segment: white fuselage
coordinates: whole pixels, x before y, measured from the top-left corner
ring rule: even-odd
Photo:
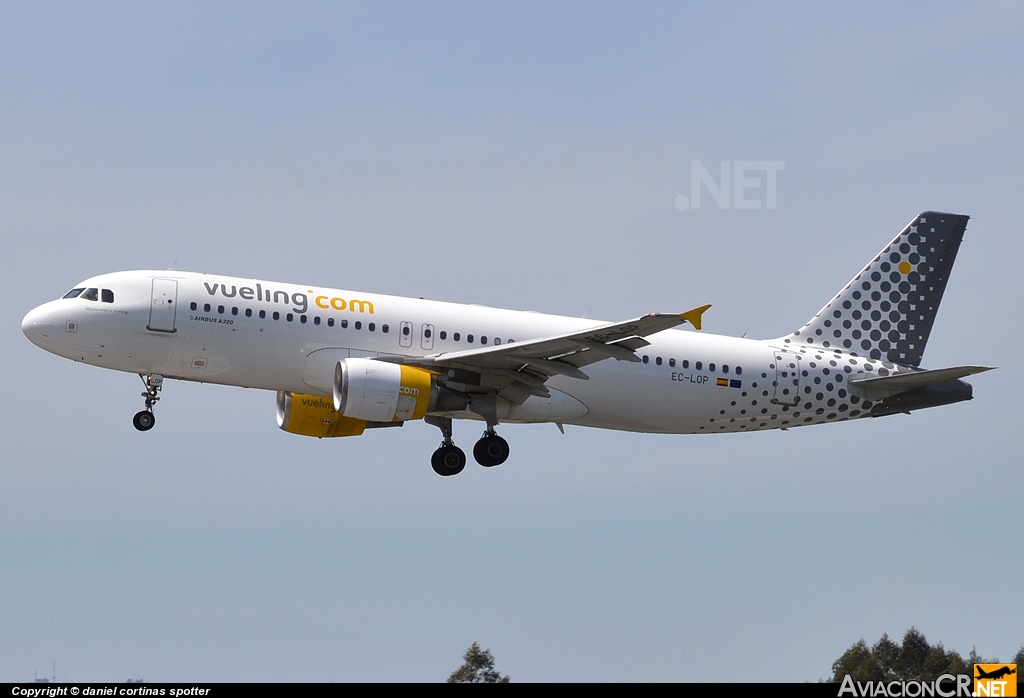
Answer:
[[[120,371],[267,390],[330,396],[335,364],[342,358],[388,356],[420,357],[551,336],[605,324],[594,320],[186,272],[134,271],[100,275],[78,285],[110,291],[113,301],[66,298],[43,304],[27,315],[22,327],[31,341],[62,357]],[[785,352],[781,343],[719,336],[687,330],[667,330],[648,337],[650,345],[637,351],[641,363],[609,359],[586,366],[587,380],[558,375],[547,381],[554,398],[530,397],[522,406],[499,405],[500,421],[555,422],[642,432],[673,433],[722,433],[794,426],[867,416],[862,402],[846,393],[849,378],[894,370],[893,365],[822,348]],[[780,382],[799,392],[799,401],[776,392]],[[450,416],[478,418],[468,411]],[[785,381],[779,372],[790,362]]]

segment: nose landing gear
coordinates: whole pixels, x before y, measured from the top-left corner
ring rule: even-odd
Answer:
[[[133,418],[133,424],[136,429],[140,431],[147,431],[153,427],[155,423],[155,417],[153,413],[147,410],[143,410],[135,414]]]
[[[156,402],[160,399],[158,394],[162,388],[163,383],[163,379],[162,375],[150,374],[145,375],[139,374],[147,389],[141,394],[145,399],[145,409],[135,414],[133,418],[133,426],[140,431],[149,431],[155,424],[155,416],[153,412],[153,408]]]

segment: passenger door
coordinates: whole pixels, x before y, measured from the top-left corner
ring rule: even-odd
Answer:
[[[147,329],[157,332],[175,333],[177,281],[173,279],[166,279],[154,278],[152,282],[151,301],[151,311]]]

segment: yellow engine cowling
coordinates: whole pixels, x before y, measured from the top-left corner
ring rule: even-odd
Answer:
[[[321,438],[352,436],[357,436],[362,434],[368,424],[365,420],[349,418],[335,411],[331,399],[318,396],[278,391],[277,396],[277,420],[280,428],[290,433]]]

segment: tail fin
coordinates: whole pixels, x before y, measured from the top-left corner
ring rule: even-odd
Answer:
[[[824,307],[801,329],[781,339],[787,344],[842,349],[855,354],[912,366],[919,366],[954,261],[970,216],[928,211],[919,215]]]

